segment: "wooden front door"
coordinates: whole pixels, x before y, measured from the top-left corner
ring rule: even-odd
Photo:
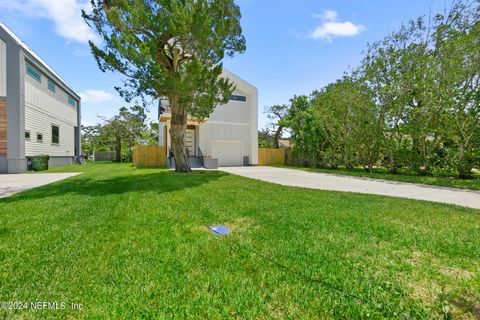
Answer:
[[[185,139],[187,151],[189,156],[196,156],[195,139],[195,129],[187,129]]]

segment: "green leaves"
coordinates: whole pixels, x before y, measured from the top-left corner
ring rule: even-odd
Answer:
[[[288,120],[295,146],[311,159],[311,165],[348,167],[358,165],[370,168],[382,164],[394,172],[401,167],[407,167],[419,173],[455,173],[460,177],[470,177],[473,168],[480,166],[480,2],[455,1],[448,15],[438,15],[430,22],[423,17],[410,21],[381,41],[368,46],[362,64],[350,75],[300,100],[308,106],[298,110],[299,99],[294,97]]]
[[[137,144],[146,144],[144,143],[156,144],[157,140],[155,138],[158,131],[158,126],[147,125],[146,121],[147,117],[143,106],[134,106],[129,109],[125,107],[120,108],[118,114],[109,119],[103,119],[104,123],[93,126],[82,127],[82,149],[90,154],[94,151],[112,150],[116,150],[120,160],[121,159],[131,160],[133,147]]]
[[[216,105],[225,101],[225,97],[230,95],[233,88],[220,79],[221,71],[221,62],[226,54],[230,56],[244,52],[246,48],[240,24],[240,8],[231,0],[196,0],[178,1],[174,0],[140,1],[111,1],[97,0],[92,2],[93,10],[91,14],[83,13],[85,20],[103,37],[104,42],[101,48],[91,42],[92,53],[96,59],[101,70],[120,72],[128,78],[120,92],[128,100],[136,96],[155,98],[174,95],[180,97],[183,109],[207,117]]]
[[[232,82],[221,78],[222,70],[222,61],[225,55],[232,56],[236,53],[242,53],[247,49],[240,24],[240,10],[233,0],[148,0],[141,1],[123,0],[92,0],[93,11],[89,14],[83,12],[83,17],[104,39],[102,49],[90,42],[91,49],[100,69],[119,72],[127,77],[122,86],[115,88],[125,100],[130,101],[139,96],[143,101],[150,99],[168,98],[172,107],[172,118],[180,121],[172,126],[172,143],[177,165],[184,171],[189,171],[186,150],[183,143],[187,118],[186,113],[201,119],[208,117],[217,105],[227,102],[234,89]]]

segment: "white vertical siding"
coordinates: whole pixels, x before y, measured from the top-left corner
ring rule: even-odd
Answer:
[[[48,80],[42,73],[42,81],[40,82],[30,76],[31,75],[25,74],[25,102],[26,106],[34,107],[51,114],[64,121],[73,125],[76,125],[77,121],[77,109],[68,104],[68,95],[58,85],[54,93],[48,89],[47,84]]]
[[[251,150],[252,146],[251,135],[252,126],[249,119],[252,117],[252,112],[256,112],[257,108],[254,108],[252,104],[253,101],[250,96],[238,90],[233,94],[247,96],[247,102],[229,100],[228,104],[217,106],[205,123],[199,125],[197,133],[196,142],[205,156],[212,156],[212,141],[229,141],[242,142],[243,148],[243,156],[249,156],[252,160],[252,154]],[[170,136],[169,132],[170,126],[168,126],[167,133],[167,141],[169,147],[170,145]],[[256,131],[256,123],[255,128]]]
[[[210,115],[205,123],[198,125],[197,140],[198,144],[204,156],[212,156],[212,145],[222,143],[236,145],[241,144],[241,152],[243,157],[248,156],[250,165],[256,165],[258,161],[258,92],[256,88],[225,69],[223,76],[234,82],[237,87],[233,94],[247,97],[245,101],[230,100],[227,104],[218,106],[215,109]],[[167,145],[170,149],[170,141],[169,126],[167,123]]]
[[[25,141],[25,156],[32,156],[42,154],[47,154],[51,156],[74,156],[74,125],[64,121],[35,107],[26,106],[25,111],[25,130],[30,131],[30,141]],[[59,127],[59,144],[57,145],[52,144],[52,124]],[[37,133],[41,133],[43,136],[43,142],[37,142]]]
[[[257,110],[255,97],[251,94],[246,93],[237,89],[233,94],[247,96],[247,102],[230,100],[227,104],[216,107],[208,119],[206,123],[199,126],[199,145],[204,155],[212,156],[212,141],[229,141],[242,142],[242,156],[248,156],[251,163],[256,160],[257,155],[252,153],[254,140],[257,137],[252,137],[251,130],[257,130],[257,123],[252,123],[252,119],[256,114]]]
[[[212,155],[212,141],[235,141],[243,143],[243,156],[247,156],[252,157],[251,152],[250,129],[250,125],[245,125],[230,123],[210,123],[208,122],[199,126],[199,143],[203,154],[210,156]]]
[[[217,106],[209,117],[209,121],[230,122],[242,123],[249,124],[249,116],[252,109],[251,102],[249,95],[237,90],[232,94],[237,95],[247,96],[247,100],[246,102],[230,100],[227,104]]]
[[[6,96],[6,45],[4,41],[0,39],[0,97],[2,97]]]
[[[51,156],[74,156],[74,143],[75,139],[74,132],[74,127],[77,126],[77,109],[68,104],[68,95],[57,85],[54,93],[48,89],[48,78],[42,73],[41,83],[27,74],[25,76],[25,130],[30,132],[30,141],[25,141],[25,155],[30,156],[40,154],[47,154]],[[53,125],[60,127],[60,141],[58,145],[52,144],[51,127]],[[37,142],[37,133],[43,134],[43,142]]]

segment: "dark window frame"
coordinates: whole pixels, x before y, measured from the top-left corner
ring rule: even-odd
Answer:
[[[53,124],[51,126],[51,144],[54,145],[59,145],[60,139],[60,126]],[[54,131],[56,127],[56,135]]]
[[[56,92],[56,86],[55,82],[51,81],[53,80],[48,79],[48,81],[47,86],[50,91],[54,93]]]
[[[26,66],[26,73],[37,81],[41,83],[42,75],[42,74],[38,69],[31,65],[32,64],[27,63]]]
[[[247,100],[247,96],[241,95],[231,95],[230,98],[230,100],[235,101],[242,102],[246,102]]]
[[[77,100],[71,96],[69,94],[67,100],[67,101],[70,106],[71,104],[71,106],[76,108],[77,106]]]
[[[39,143],[43,143],[43,133],[38,133],[37,131],[36,136],[37,139],[35,140]],[[40,139],[38,138],[41,137]]]
[[[29,130],[25,130],[25,140],[30,141],[31,139],[31,132]]]

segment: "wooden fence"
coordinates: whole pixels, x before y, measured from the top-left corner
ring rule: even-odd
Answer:
[[[167,162],[166,155],[166,147],[156,146],[143,146],[139,145],[134,148],[133,157],[133,161],[135,166],[140,167],[155,167],[166,166]]]
[[[284,165],[285,163],[285,149],[282,148],[278,149],[263,148],[259,148],[258,151],[258,165],[262,166],[275,165]]]

